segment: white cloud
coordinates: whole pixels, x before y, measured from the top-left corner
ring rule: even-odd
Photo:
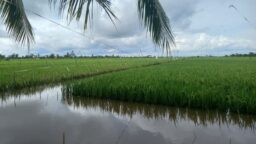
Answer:
[[[137,14],[137,1],[133,0],[112,0],[113,4],[112,7],[119,19],[116,23],[117,30],[103,12],[96,7],[95,10],[93,24],[93,29],[86,31],[85,37],[73,32],[69,31],[36,16],[30,13],[28,15],[34,29],[36,38],[36,43],[32,49],[32,52],[45,54],[52,53],[57,53],[62,54],[72,50],[86,54],[110,54],[114,53],[126,55],[140,55],[142,50],[144,55],[161,53],[159,49],[156,51],[151,39],[139,22]],[[232,53],[236,51],[240,52],[240,49],[255,50],[256,46],[255,42],[256,30],[243,21],[241,23],[241,18],[228,9],[228,5],[233,2],[229,0],[208,1],[202,0],[182,0],[176,1],[164,0],[160,0],[169,17],[170,17],[172,26],[176,36],[178,47],[173,50],[179,49],[181,56],[183,51],[185,55],[192,55],[199,52],[203,49],[211,50],[212,54],[222,49],[226,49],[225,53],[229,52]],[[28,0],[24,0],[24,4],[26,8],[37,12],[46,17],[64,25],[67,25],[65,18],[61,19],[57,17],[58,11],[49,9],[48,0],[40,0],[34,1]],[[23,54],[27,53],[27,48],[20,48],[14,41],[9,39],[5,30],[1,23],[0,31],[1,53],[6,54],[16,53]],[[242,14],[251,14],[247,16],[253,23],[252,12],[256,6],[252,6],[252,0],[235,2],[240,5]],[[69,28],[80,33],[83,32],[83,20],[78,23],[74,22],[68,25]]]
[[[223,35],[217,36],[212,36],[205,33],[188,34],[180,33],[177,37],[177,41],[180,48],[180,49],[185,50],[192,50],[205,49],[209,49],[228,48],[230,47],[235,48],[247,48],[256,49],[255,47],[256,43],[255,41],[241,38],[242,39],[233,39],[229,37],[221,36]]]

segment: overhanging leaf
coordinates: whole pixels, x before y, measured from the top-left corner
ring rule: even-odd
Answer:
[[[159,46],[165,49],[168,55],[171,51],[171,45],[175,46],[175,41],[170,25],[169,19],[166,14],[164,10],[159,1],[160,0],[138,0],[138,10],[141,21],[146,28],[147,30],[150,34],[154,43]]]
[[[23,1],[21,0],[0,0],[0,15],[3,20],[9,34],[15,38],[15,40],[23,45],[28,45],[26,46],[30,47],[30,44],[34,42],[34,36],[31,24],[29,22],[24,9]]]

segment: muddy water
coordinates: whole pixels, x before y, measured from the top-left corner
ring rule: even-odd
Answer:
[[[245,115],[234,115],[215,112],[207,112],[184,109],[150,106],[151,105],[132,104],[113,101],[94,100],[81,98],[74,98],[70,96],[66,96],[62,94],[62,85],[50,88],[41,88],[27,92],[21,92],[17,94],[7,94],[0,96],[0,144],[207,144],[256,144],[256,117]]]

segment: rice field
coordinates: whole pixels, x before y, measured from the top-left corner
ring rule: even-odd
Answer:
[[[184,107],[200,109],[213,109],[228,112],[254,114],[256,114],[256,58],[188,58],[154,66],[135,69],[119,72],[107,74],[85,79],[72,84],[68,85],[63,91],[74,96],[104,99],[109,99],[150,104],[158,104],[162,105]]]
[[[10,90],[44,84],[79,78],[102,74],[110,72],[122,70],[132,68],[156,64],[168,61],[165,59],[143,58],[87,58],[85,59],[28,59],[10,60],[8,61],[4,60],[0,60],[0,92],[4,92]]]

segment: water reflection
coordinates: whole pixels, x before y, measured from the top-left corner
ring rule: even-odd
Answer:
[[[248,115],[244,115],[232,114],[215,111],[208,111],[196,110],[181,108],[174,108],[162,106],[158,106],[141,104],[130,103],[117,101],[89,99],[80,97],[74,97],[65,95],[63,98],[63,103],[70,105],[75,109],[82,109],[80,108],[88,109],[95,108],[95,109],[99,108],[103,112],[111,112],[116,114],[120,116],[127,116],[132,119],[134,115],[138,114],[143,116],[144,118],[156,120],[167,119],[175,124],[179,123],[179,121],[191,121],[195,125],[199,126],[199,125],[207,127],[209,125],[213,125],[218,124],[219,126],[224,125],[237,125],[239,128],[244,129],[251,128],[249,129],[255,130],[256,122],[256,117]]]
[[[208,143],[220,143],[225,144],[234,143],[245,143],[252,144],[256,142],[255,125],[256,120],[254,116],[225,114],[216,112],[208,112],[185,109],[170,108],[158,106],[125,103],[114,101],[96,100],[80,98],[69,96],[62,93],[62,85],[45,89],[41,87],[35,90],[30,90],[26,92],[21,92],[14,94],[7,94],[1,95],[0,112],[0,144],[26,144],[30,143],[45,144],[61,144],[65,141],[66,144],[121,144],[141,143],[158,144],[168,144],[173,143],[177,144]]]

